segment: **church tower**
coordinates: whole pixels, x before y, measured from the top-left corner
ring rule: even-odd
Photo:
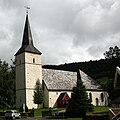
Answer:
[[[35,48],[33,42],[32,35],[29,22],[28,14],[27,12],[25,23],[23,36],[21,48],[19,49],[15,55],[15,64],[16,62],[15,72],[16,90],[16,107],[18,108],[22,106],[24,104],[30,109],[34,107],[35,109],[37,106],[38,105],[34,104],[33,98],[34,92],[34,88],[37,80],[39,79],[42,85],[42,71],[41,58],[41,54],[42,54],[39,50]]]

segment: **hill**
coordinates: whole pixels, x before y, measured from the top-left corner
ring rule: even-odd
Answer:
[[[114,78],[115,70],[116,70],[116,66],[119,66],[120,65],[119,62],[120,64],[120,59],[103,59],[94,61],[91,60],[87,62],[83,62],[67,63],[59,65],[44,65],[43,68],[51,69],[62,70],[71,71],[75,71],[75,72],[79,69],[80,69],[89,75],[94,79],[96,80],[104,77],[113,78]]]

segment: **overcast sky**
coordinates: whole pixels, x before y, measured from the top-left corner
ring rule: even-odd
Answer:
[[[110,46],[114,47],[116,45],[120,48],[120,0],[0,0],[0,59],[5,60],[9,63],[11,59],[14,59],[14,55],[21,46],[23,31],[25,19],[25,10],[24,6],[28,5],[30,7],[29,14],[30,25],[31,27],[34,44],[42,53],[42,64],[61,64],[73,62],[77,62],[93,60],[98,60],[104,58],[103,53],[108,50]]]

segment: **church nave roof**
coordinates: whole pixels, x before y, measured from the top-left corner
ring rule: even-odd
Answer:
[[[76,85],[77,79],[77,72],[72,72],[59,70],[47,69],[43,69],[42,72],[42,77],[44,78],[42,78],[47,87],[48,90],[72,90],[72,88]],[[82,81],[85,86],[87,90],[102,90],[100,85],[96,83],[93,79],[82,71],[80,69],[79,73],[81,77]]]

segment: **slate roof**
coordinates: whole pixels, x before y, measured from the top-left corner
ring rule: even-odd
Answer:
[[[42,69],[42,74],[43,80],[48,90],[72,90],[72,88],[76,85],[77,79],[77,72],[72,72],[59,70],[47,69]],[[83,82],[84,86],[85,84],[86,89],[91,90],[101,90],[101,86],[98,84],[89,76],[82,71],[80,69],[81,78]]]
[[[27,13],[26,18],[24,30],[22,44],[21,48],[19,49],[15,55],[15,56],[20,54],[24,52],[28,52],[37,54],[41,54],[41,52],[37,49],[34,47],[33,42],[32,35],[29,22],[28,15]]]

